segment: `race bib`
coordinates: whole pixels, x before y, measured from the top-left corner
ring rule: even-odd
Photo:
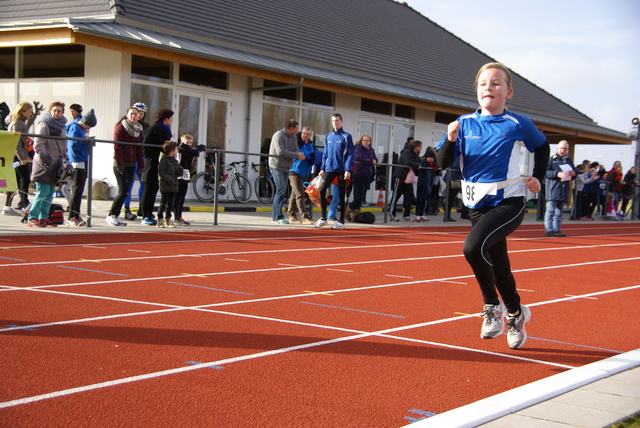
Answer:
[[[190,179],[190,172],[188,169],[184,168],[183,171],[183,173],[181,177],[178,177],[178,179],[189,181]]]
[[[487,195],[496,195],[498,189],[497,182],[489,183],[474,183],[462,180],[462,190],[463,200],[464,204],[471,207],[475,206]]]

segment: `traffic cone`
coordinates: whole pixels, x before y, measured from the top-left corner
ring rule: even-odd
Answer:
[[[384,207],[385,205],[385,192],[381,187],[378,199],[377,206]]]

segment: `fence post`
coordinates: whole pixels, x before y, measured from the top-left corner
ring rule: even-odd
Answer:
[[[88,152],[87,179],[89,183],[87,191],[87,227],[91,227],[92,221],[92,191],[93,185],[92,181],[93,173],[93,148],[95,144],[94,138],[91,137],[87,139]]]

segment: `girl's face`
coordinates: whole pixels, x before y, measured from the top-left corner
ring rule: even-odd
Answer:
[[[26,120],[30,120],[33,115],[33,110],[34,109],[30,108],[26,110],[25,110],[21,113],[21,117]]]
[[[507,83],[506,74],[503,70],[496,68],[490,68],[483,71],[478,78],[477,87],[477,98],[481,108],[483,115],[497,115],[503,113],[505,106],[507,100],[511,98],[513,92],[512,88],[509,88]]]
[[[138,121],[138,110],[136,109],[129,109],[127,112],[127,118],[130,122],[135,123]]]
[[[164,119],[164,124],[170,128],[173,122],[173,116]]]

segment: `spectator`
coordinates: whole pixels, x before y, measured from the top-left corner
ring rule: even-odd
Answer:
[[[580,220],[593,220],[592,216],[597,204],[598,183],[597,181],[599,176],[597,172],[598,162],[591,162],[584,173],[583,184],[584,184],[582,192],[583,204],[583,215]]]
[[[289,223],[282,213],[282,209],[286,195],[289,171],[292,166],[293,159],[304,160],[306,156],[298,149],[296,134],[298,131],[298,122],[292,119],[287,122],[284,128],[274,133],[271,140],[269,152],[269,165],[275,185],[275,193],[272,206],[272,223],[287,224]]]
[[[561,226],[564,204],[568,201],[569,195],[569,181],[575,178],[576,175],[574,166],[572,161],[568,155],[569,151],[569,144],[565,139],[558,143],[557,150],[557,154],[550,157],[546,172],[546,197],[547,205],[545,215],[545,236],[554,237],[562,237],[567,236],[561,230]]]
[[[392,175],[394,180],[393,191],[391,198],[392,204],[390,216],[391,221],[395,222],[399,221],[396,217],[396,208],[399,200],[403,195],[403,218],[406,222],[411,220],[410,215],[414,199],[413,184],[408,184],[405,181],[410,169],[418,169],[420,166],[420,160],[419,153],[422,148],[422,142],[418,140],[414,140],[406,143],[402,151],[397,162],[400,165],[405,165],[409,167],[395,167]]]
[[[435,160],[435,153],[431,147],[427,147],[421,161],[418,171],[418,177],[416,201],[416,222],[425,222],[429,221],[425,213],[430,213],[433,198],[431,193],[432,189],[432,184],[438,167]]]
[[[136,160],[134,167],[134,178],[131,182],[128,194],[124,201],[125,215],[125,219],[130,220],[135,220],[141,215],[141,211],[140,207],[144,190],[144,184],[142,181],[142,168],[139,168]],[[148,110],[147,106],[141,102],[137,102],[132,106],[138,110],[138,122],[142,125],[143,129],[142,133],[145,134],[149,126],[144,120],[146,113]],[[130,211],[130,206],[135,178],[137,178],[139,183],[138,192],[138,204],[139,202],[138,216]]]
[[[508,346],[513,349],[521,348],[527,340],[525,325],[530,320],[531,312],[529,308],[521,304],[514,277],[511,271],[506,239],[522,222],[525,212],[525,187],[521,182],[518,161],[521,145],[534,154],[533,176],[525,178],[524,183],[529,191],[536,193],[540,191],[540,179],[544,176],[545,162],[549,154],[549,147],[545,137],[529,119],[506,110],[506,102],[513,94],[511,74],[505,66],[499,63],[490,63],[483,66],[477,74],[475,84],[480,109],[473,113],[462,116],[448,126],[447,133],[439,143],[436,160],[442,169],[451,166],[456,158],[460,158],[464,188],[463,197],[465,203],[470,209],[472,228],[465,239],[464,254],[480,286],[484,300],[483,323],[481,330],[481,338],[496,338],[501,336],[504,328],[504,313],[506,305],[508,327],[507,340]]]
[[[144,163],[142,148],[142,126],[138,122],[138,110],[132,106],[127,110],[127,114],[115,125],[113,140],[125,143],[136,143],[134,144],[114,144],[114,164],[113,169],[118,185],[118,194],[114,200],[106,220],[107,223],[112,226],[125,226],[128,224],[119,218],[125,199],[129,191],[130,183],[133,178],[135,161],[143,167]]]
[[[141,203],[141,210],[143,218],[140,224],[147,225],[156,225],[158,221],[154,220],[153,211],[157,194],[159,189],[158,172],[159,159],[162,149],[162,145],[167,141],[171,140],[172,135],[171,128],[174,112],[168,109],[162,109],[157,112],[153,125],[148,128],[144,135],[144,142],[145,146],[143,150],[144,156],[144,168],[142,174],[142,181],[145,185]],[[139,163],[139,168],[142,168]]]
[[[298,145],[305,158],[304,160],[294,159],[289,174],[289,182],[291,186],[291,193],[287,210],[290,223],[297,223],[312,224],[313,221],[306,207],[304,187],[304,183],[310,175],[311,169],[314,164],[317,151],[312,140],[312,130],[307,127],[303,127],[299,138]],[[298,218],[297,213],[301,215],[302,219]]]
[[[346,219],[351,222],[355,221],[355,218],[360,212],[364,202],[366,193],[375,174],[375,166],[379,162],[375,152],[372,146],[372,140],[369,134],[363,133],[354,146],[354,158],[352,176],[352,181],[354,197],[353,201],[347,206]]]
[[[33,203],[30,208],[27,225],[33,227],[57,226],[49,221],[49,212],[58,178],[58,171],[60,163],[60,157],[66,154],[66,143],[64,139],[58,139],[42,137],[36,137],[34,145],[35,154],[33,162],[31,181],[35,182],[36,192]],[[67,120],[64,116],[65,103],[57,101],[50,104],[47,112],[43,114],[41,122],[36,126],[36,134],[62,137],[66,136],[64,128]]]
[[[82,115],[83,109],[81,105],[77,104],[71,104],[69,108],[70,112],[72,116],[72,121],[74,122],[78,122],[83,117]],[[67,130],[68,128],[69,124],[68,126],[67,124]]]
[[[68,218],[65,224],[71,226],[84,226],[87,224],[80,215],[80,207],[87,177],[88,153],[88,145],[87,141],[75,140],[67,140],[67,151],[69,159],[74,168],[73,183],[71,190]],[[81,117],[77,122],[73,122],[67,126],[67,136],[77,138],[85,138],[90,128],[95,127],[97,123],[97,119],[92,108],[88,113]]]
[[[353,162],[353,143],[352,136],[342,128],[343,120],[342,115],[338,113],[334,113],[331,118],[334,131],[327,135],[323,153],[321,169],[319,174],[322,178],[322,183],[320,192],[321,214],[321,218],[315,223],[314,227],[320,228],[327,224],[327,200],[326,196],[328,188],[333,182],[335,178],[338,178],[338,185],[339,189],[338,193],[340,209],[340,220],[332,225],[332,229],[345,229],[345,224],[346,204],[345,181],[351,179],[351,169]]]
[[[175,197],[174,207],[175,221],[176,225],[188,226],[191,224],[183,218],[183,211],[186,195],[190,181],[191,171],[195,171],[196,165],[196,160],[200,152],[205,151],[205,145],[200,145],[195,148],[193,146],[193,136],[189,134],[185,134],[180,137],[180,144],[177,149],[180,156],[179,163],[185,173],[180,177],[178,177],[178,191]]]
[[[621,183],[622,184],[620,193],[622,201],[620,213],[622,217],[626,217],[627,207],[629,202],[633,197],[634,182],[636,181],[637,173],[637,169],[633,165],[625,175]]]
[[[18,192],[20,200],[17,206],[18,209],[24,211],[29,207],[28,193],[30,181],[29,166],[29,152],[28,147],[32,138],[22,135],[20,136],[14,156],[14,162],[18,162],[21,164],[15,168],[18,186]],[[18,104],[15,111],[11,116],[11,121],[8,127],[9,132],[28,133],[31,126],[35,118],[32,104],[27,102],[23,102]],[[13,195],[8,201],[9,213],[6,206],[3,212],[4,215],[20,215],[11,208]]]
[[[178,149],[178,142],[168,141],[163,144],[162,149],[163,153],[160,160],[158,168],[159,178],[159,187],[161,195],[161,199],[158,211],[158,215],[157,226],[162,228],[167,227],[177,227],[171,220],[171,214],[174,208],[174,200],[179,188],[178,183],[178,177],[183,176],[183,169],[176,158]]]
[[[461,188],[461,175],[459,162],[455,162],[447,169],[447,173],[449,176],[448,183],[449,185],[443,194],[449,200],[445,199],[444,210],[444,222],[456,222],[451,216],[451,212]],[[462,208],[461,212],[465,212],[465,208]]]
[[[606,179],[608,183],[608,192],[614,195],[614,199],[613,204],[616,208],[616,212],[619,204],[620,198],[621,183],[623,176],[621,162],[619,161],[615,161],[613,166],[606,176]]]

